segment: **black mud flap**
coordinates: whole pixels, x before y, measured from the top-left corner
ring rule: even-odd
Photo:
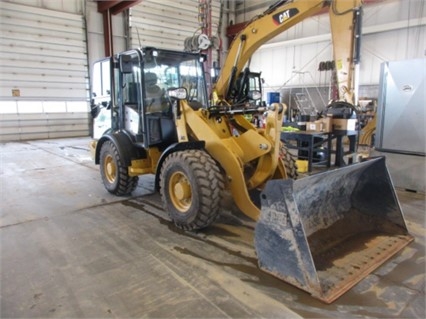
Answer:
[[[313,296],[327,303],[331,303],[411,242],[413,238],[408,232],[398,200],[383,157],[314,175],[298,180],[270,180],[261,194],[261,215],[255,230],[255,245],[260,268],[265,271],[287,282],[308,292]]]

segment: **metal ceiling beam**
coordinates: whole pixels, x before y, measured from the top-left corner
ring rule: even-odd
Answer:
[[[114,54],[113,45],[112,16],[120,13],[143,1],[141,0],[112,0],[108,1],[104,0],[97,0],[98,12],[102,13],[103,17],[104,40],[104,44],[105,56],[111,56]]]
[[[122,2],[121,0],[113,0],[109,1],[97,0],[98,13],[99,12],[101,12],[102,13],[112,8],[116,5]]]
[[[97,0],[98,8],[98,12],[102,12],[102,13],[108,10],[110,11],[112,15],[114,15],[120,13],[133,6],[143,1],[141,0],[117,0],[107,1]]]

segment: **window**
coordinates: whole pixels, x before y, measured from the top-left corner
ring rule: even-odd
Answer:
[[[110,72],[110,59],[106,59],[101,61],[96,62],[93,67],[92,80],[92,96],[95,98],[110,96],[111,89]]]
[[[147,81],[148,76],[156,79],[156,84],[163,93],[170,88],[185,87],[188,92],[188,102],[197,102],[202,106],[207,107],[208,100],[204,75],[202,65],[197,55],[189,55],[184,53],[158,50],[155,55],[151,55],[147,54],[145,60],[145,67],[144,72],[146,77],[145,80],[146,83],[145,92],[147,92],[147,98],[149,98],[148,93],[151,89],[147,85],[154,85],[151,81]]]

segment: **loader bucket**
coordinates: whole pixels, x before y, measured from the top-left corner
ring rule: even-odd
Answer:
[[[259,266],[262,270],[306,291],[326,303],[331,303],[411,242],[413,238],[408,232],[398,200],[386,166],[384,156],[356,164],[314,175],[297,180],[270,180],[261,194],[261,215],[255,230],[255,246],[258,257]]]

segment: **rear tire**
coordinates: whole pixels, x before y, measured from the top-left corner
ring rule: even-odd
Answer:
[[[121,159],[116,145],[112,141],[107,141],[101,146],[100,157],[100,171],[103,183],[108,192],[118,196],[129,195],[136,189],[138,182],[138,176],[128,176],[128,168],[123,163],[123,159]]]
[[[161,169],[160,182],[160,191],[164,208],[177,227],[186,230],[195,230],[205,228],[214,222],[219,215],[221,203],[221,196],[224,186],[224,180],[218,166],[211,156],[204,151],[200,150],[187,150],[173,153],[167,157]]]

